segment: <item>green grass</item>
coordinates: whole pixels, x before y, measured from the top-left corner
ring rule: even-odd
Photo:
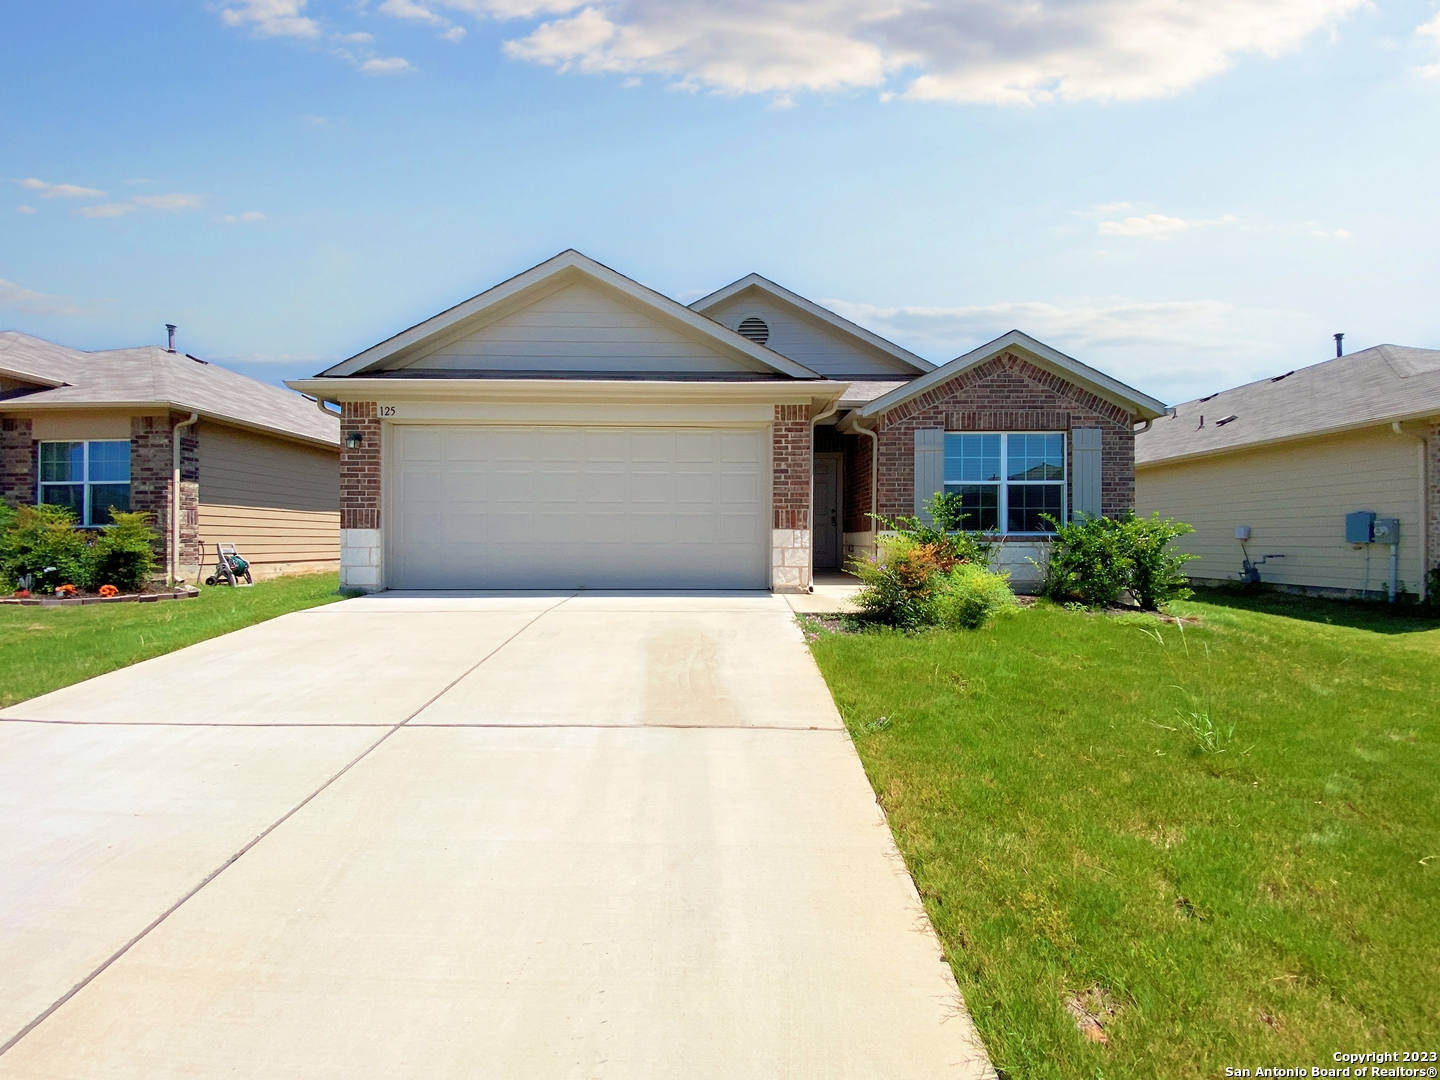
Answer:
[[[202,587],[200,596],[190,600],[48,608],[0,605],[0,707],[8,705],[289,612],[339,600],[337,573],[280,578],[247,588]]]
[[[1143,615],[1092,615],[1042,603],[978,632],[821,634],[814,648],[995,1065],[1009,1078],[1196,1078],[1223,1075],[1225,1066],[1330,1065],[1332,1051],[1440,1048],[1440,621],[1361,604],[1211,593],[1175,608],[1201,620],[1184,628]],[[1062,1006],[1066,996],[1098,987],[1118,1003],[1105,1046],[1085,1041]]]

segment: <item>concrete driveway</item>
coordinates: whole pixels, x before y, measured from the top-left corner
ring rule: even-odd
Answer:
[[[0,711],[0,1078],[617,1077],[977,1077],[993,1075],[846,733],[783,599],[763,594],[586,594],[382,595],[292,614]]]

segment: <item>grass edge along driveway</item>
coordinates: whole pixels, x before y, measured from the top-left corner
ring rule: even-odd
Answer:
[[[811,643],[993,1060],[1008,1078],[1209,1078],[1230,1067],[1334,1066],[1333,1052],[1440,1050],[1440,621],[1299,598],[1234,598],[1214,593],[1175,608],[1200,620],[1184,628],[1144,615],[1095,615],[1041,603],[977,632],[822,634]],[[1066,1000],[1100,1020],[1104,1043],[1081,1036]]]
[[[340,600],[336,572],[276,578],[247,588],[201,587],[200,596],[188,600],[46,608],[14,605],[0,605],[0,707],[6,707],[77,682],[203,641],[283,614]]]

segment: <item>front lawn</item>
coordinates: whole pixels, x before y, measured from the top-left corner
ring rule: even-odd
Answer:
[[[0,605],[0,708],[5,706],[289,612],[339,600],[337,573],[280,578],[247,588],[202,587],[200,597],[188,600],[46,608],[31,606]]]
[[[1010,1078],[1210,1078],[1231,1067],[1330,1066],[1333,1051],[1440,1049],[1440,620],[1392,615],[1382,608],[1280,597],[1234,598],[1217,592],[1175,607],[1200,621],[1183,626],[1146,615],[1095,615],[1041,603],[977,632],[823,634],[812,644],[997,1069]],[[1096,1039],[1082,1036],[1067,999]]]

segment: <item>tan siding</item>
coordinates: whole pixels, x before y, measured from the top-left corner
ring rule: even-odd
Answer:
[[[213,572],[216,542],[233,543],[252,565],[255,575],[262,578],[284,573],[339,568],[339,452],[305,446],[202,421],[200,429],[200,479],[199,532],[205,559],[202,578]]]
[[[737,330],[742,319],[754,315],[765,321],[770,330],[767,347],[823,375],[834,377],[847,376],[914,375],[913,370],[882,351],[786,305],[777,304],[756,290],[748,289],[706,312],[706,316],[733,330]]]
[[[1273,583],[1350,590],[1385,589],[1389,571],[1389,547],[1345,544],[1343,519],[1348,512],[1366,510],[1401,520],[1399,577],[1412,592],[1418,592],[1421,579],[1421,476],[1417,442],[1382,429],[1259,448],[1189,463],[1142,467],[1137,470],[1137,510],[1144,515],[1153,511],[1191,523],[1197,531],[1178,545],[1201,557],[1186,568],[1194,577],[1237,580],[1243,554],[1234,533],[1237,526],[1250,525],[1253,537],[1247,546],[1252,559],[1271,552],[1286,556],[1261,567],[1262,580]]]
[[[571,284],[481,328],[447,342],[404,366],[422,368],[510,370],[682,371],[706,372],[751,370],[715,348],[621,299],[588,285]]]
[[[199,529],[205,555],[204,576],[213,573],[216,542],[233,543],[245,559],[251,563],[257,577],[268,577],[283,573],[339,568],[339,511],[319,512],[290,511],[249,507],[202,504],[199,509]]]
[[[128,440],[131,436],[131,416],[127,410],[78,409],[73,411],[67,410],[36,410],[31,413],[33,439],[40,441]],[[14,402],[14,411],[7,411],[7,415],[20,414],[19,402]]]
[[[200,427],[200,503],[315,512],[339,512],[339,450],[325,450],[203,422]]]

